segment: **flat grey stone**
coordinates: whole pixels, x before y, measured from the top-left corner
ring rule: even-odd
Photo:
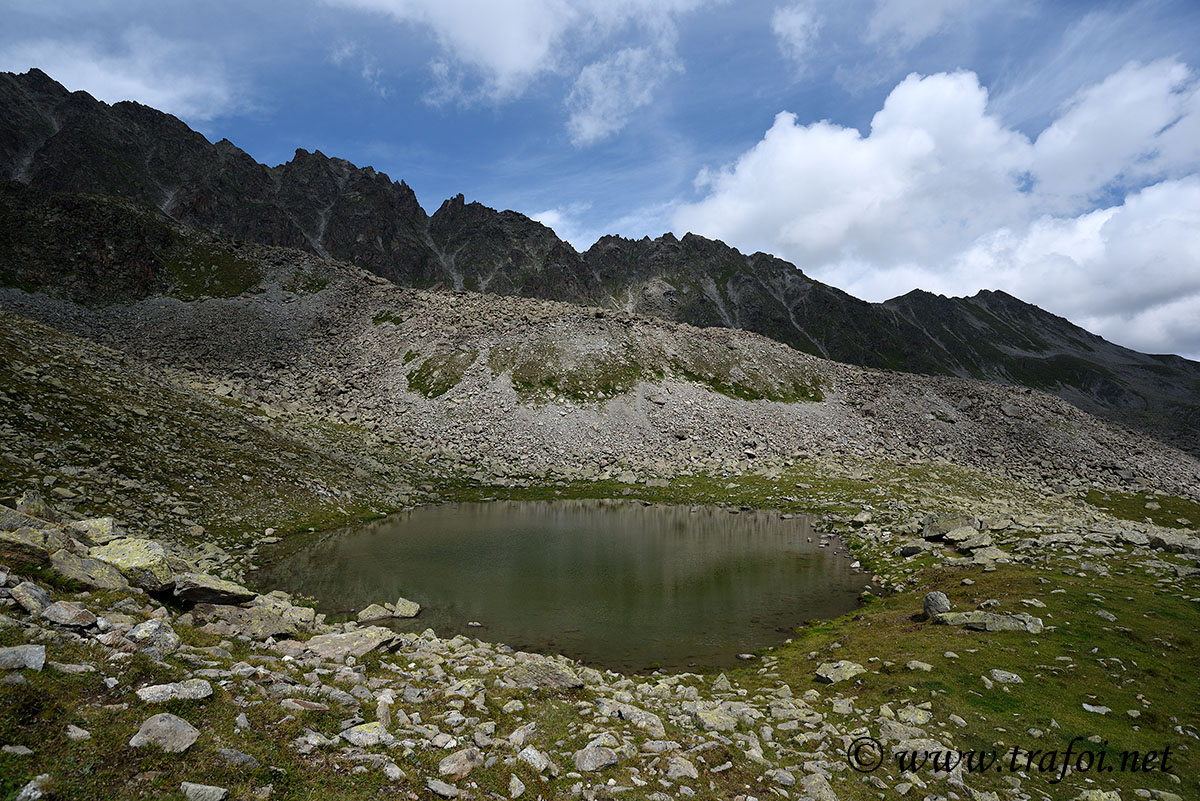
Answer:
[[[81,628],[85,628],[96,623],[97,617],[81,603],[70,601],[56,601],[42,611],[41,616],[53,623],[60,625]]]
[[[188,801],[225,801],[229,795],[229,791],[222,787],[199,784],[183,781],[180,788]]]
[[[816,669],[816,676],[819,680],[831,684],[835,684],[865,673],[866,669],[862,665],[846,660],[841,660],[834,663],[823,663]]]
[[[256,596],[255,592],[237,583],[204,573],[186,572],[175,576],[173,594],[177,597],[190,602],[235,605],[252,601]]]
[[[181,753],[189,749],[199,737],[200,732],[185,720],[170,713],[160,713],[147,719],[128,743],[131,747],[138,748],[150,745],[157,746],[167,753]]]
[[[12,647],[0,648],[0,670],[21,670],[28,669],[41,672],[46,660],[45,645],[21,645]]]
[[[214,692],[209,682],[203,679],[189,679],[182,682],[148,686],[139,689],[135,692],[141,700],[148,703],[162,703],[175,700],[197,700],[210,697]]]

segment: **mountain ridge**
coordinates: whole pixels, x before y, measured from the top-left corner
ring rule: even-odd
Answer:
[[[71,92],[37,69],[22,74],[0,73],[0,175],[41,190],[113,196],[154,208],[180,222],[238,240],[295,248],[357,264],[397,284],[422,288],[440,287],[602,306],[696,325],[742,329],[766,335],[803,352],[851,364],[925,374],[967,377],[1048,390],[1089,411],[1140,429],[1196,454],[1200,448],[1200,364],[1180,357],[1142,354],[1106,341],[1064,319],[1002,292],[985,290],[966,298],[950,298],[919,290],[874,304],[808,277],[800,268],[767,253],[744,254],[725,243],[693,234],[633,240],[610,234],[581,253],[544,225],[514,210],[497,211],[457,194],[428,215],[406,182],[315,150],[297,149],[292,160],[274,167],[263,166],[227,139],[212,143],[173,116],[130,101],[108,105],[83,92]]]

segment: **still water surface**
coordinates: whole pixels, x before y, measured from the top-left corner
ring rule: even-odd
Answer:
[[[802,621],[837,616],[854,608],[867,576],[850,568],[851,560],[836,539],[824,548],[806,518],[782,519],[777,512],[730,512],[708,507],[648,506],[622,500],[470,503],[423,507],[327,537],[269,566],[255,578],[260,584],[318,598],[320,611],[335,615],[351,614],[373,602],[393,601],[403,595],[424,607],[417,619],[388,621],[396,630],[419,631],[429,627],[443,637],[461,633],[527,650],[562,653],[597,666],[618,669],[717,667],[733,663],[737,654],[780,642]]]

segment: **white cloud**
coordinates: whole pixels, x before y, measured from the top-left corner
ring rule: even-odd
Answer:
[[[949,294],[967,294],[982,288],[1002,289],[1080,322],[1088,321],[1100,333],[1142,350],[1200,352],[1200,235],[1200,166],[1198,81],[1185,66],[1170,60],[1147,65],[1132,64],[1077,95],[1035,141],[1008,127],[989,111],[988,94],[971,72],[908,77],[891,92],[867,133],[825,122],[802,125],[793,114],[781,113],[760,142],[726,167],[702,171],[697,182],[705,197],[675,211],[675,229],[720,238],[744,249],[776,252],[812,274],[861,296],[878,301],[919,287]]]
[[[386,98],[391,95],[391,91],[383,81],[383,72],[378,66],[375,58],[363,50],[357,42],[343,41],[335,45],[330,52],[329,60],[338,67],[347,66],[355,68],[362,79],[370,89],[381,97]]]
[[[897,52],[910,50],[943,28],[955,14],[967,8],[967,0],[879,0],[866,28],[865,40]]]
[[[0,70],[23,71],[31,67],[38,67],[71,90],[83,90],[106,102],[133,100],[176,115],[188,121],[205,121],[243,109],[246,103],[227,76],[223,63],[210,49],[166,39],[144,28],[135,26],[125,30],[117,43],[104,43],[97,40],[35,39],[7,45],[0,53]]]
[[[657,52],[649,48],[626,48],[603,60],[590,64],[582,69],[567,100],[571,113],[567,125],[572,144],[586,146],[608,137],[622,129],[637,110],[649,105],[654,100],[654,91],[668,74],[682,69],[670,53]]]
[[[802,71],[811,54],[812,49],[821,28],[821,19],[808,3],[797,3],[792,5],[777,8],[772,16],[771,27],[781,52]]]
[[[1071,100],[1059,118],[1036,137],[1034,170],[1039,180],[1038,193],[1057,197],[1068,209],[1104,193],[1114,182],[1137,183],[1175,173],[1180,168],[1192,170],[1200,159],[1200,87],[1186,66],[1168,59],[1145,65],[1132,64],[1082,91]]]
[[[576,144],[590,144],[621,130],[635,108],[645,105],[664,74],[678,67],[674,49],[675,19],[710,0],[510,0],[500,3],[489,0],[323,0],[328,4],[381,14],[397,22],[430,30],[440,52],[429,64],[435,85],[427,98],[433,102],[507,102],[523,95],[536,80],[548,75],[575,76],[569,106],[571,113],[567,131]],[[633,109],[623,110],[621,104],[633,104]]]

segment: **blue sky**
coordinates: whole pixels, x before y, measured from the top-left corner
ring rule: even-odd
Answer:
[[[0,69],[41,68],[66,85],[111,102],[132,98],[176,114],[214,141],[225,136],[268,165],[287,161],[297,147],[320,150],[408,181],[430,213],[453,194],[536,216],[581,249],[606,232],[635,237],[691,231],[788,258],[811,275],[874,301],[919,287],[951,295],[1002,288],[1136,349],[1200,356],[1200,9],[1195,0],[1091,3],[979,0],[881,0],[746,2],[705,0],[323,0],[253,3],[92,0],[33,4],[1,2]]]

